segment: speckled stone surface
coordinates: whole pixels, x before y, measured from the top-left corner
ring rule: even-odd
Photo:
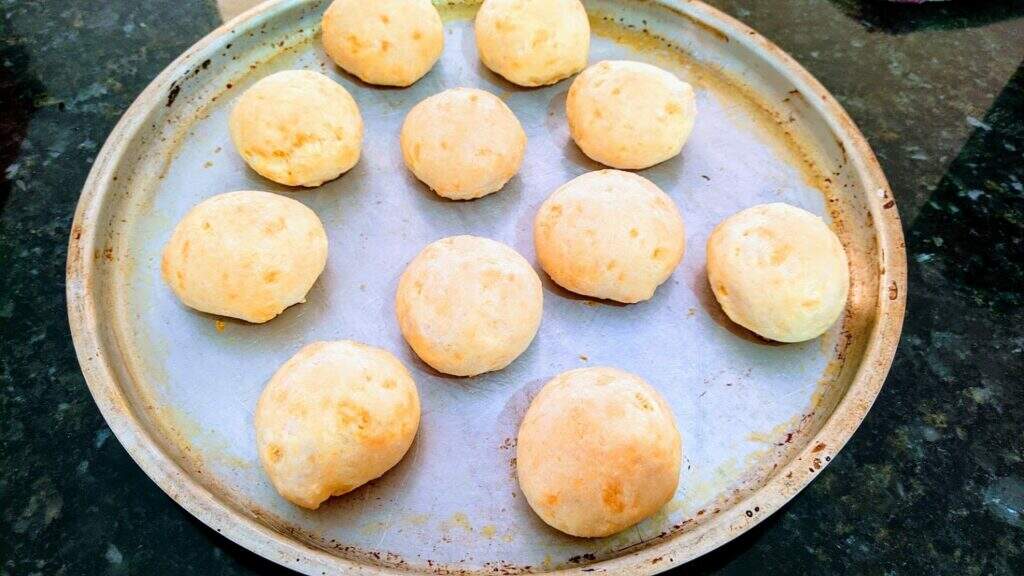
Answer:
[[[802,494],[751,532],[677,572],[693,574],[1024,574],[1024,179],[1024,5],[1020,2],[960,2],[894,7],[870,0],[715,0],[711,3],[753,26],[797,58],[839,98],[871,141],[891,182],[904,222],[910,261],[910,287],[905,332],[889,379],[871,413],[850,443]],[[277,574],[283,570],[230,543],[183,511],[145,476],[113,438],[94,405],[77,366],[67,324],[64,300],[64,270],[68,232],[77,197],[99,146],[136,94],[171,60],[219,22],[214,4],[204,0],[92,1],[0,0],[0,301],[0,574]]]

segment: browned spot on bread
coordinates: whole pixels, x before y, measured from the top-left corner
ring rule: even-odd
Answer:
[[[791,251],[791,247],[785,243],[777,246],[773,249],[770,258],[771,265],[779,265],[787,258]]]
[[[274,283],[278,278],[280,273],[276,270],[271,270],[264,273],[263,278],[266,283]]]
[[[555,494],[546,494],[543,499],[543,503],[547,506],[552,507],[558,504],[559,500],[558,496]]]
[[[273,444],[269,444],[267,450],[267,455],[270,462],[275,464],[280,461],[283,456],[283,449],[279,445]]]
[[[264,231],[267,235],[271,235],[285,228],[286,224],[283,217],[279,217],[271,222],[267,222],[264,226]]]
[[[602,491],[602,501],[607,509],[619,514],[625,510],[625,504],[622,498],[622,490],[620,485],[615,481],[605,485]]]
[[[641,409],[645,411],[653,411],[654,407],[650,400],[646,396],[639,392],[635,393],[635,398]]]
[[[381,448],[393,444],[397,434],[387,430],[378,434],[368,433],[362,428],[360,428],[358,436],[364,445],[375,448]]]
[[[540,29],[535,32],[532,39],[531,44],[532,47],[536,47],[546,42],[550,35],[549,31],[545,29]]]
[[[371,424],[372,419],[368,411],[360,406],[357,406],[347,402],[339,402],[336,407],[336,411],[339,427],[346,428],[354,426],[361,431],[366,429]]]
[[[381,22],[385,24],[389,23],[389,17],[385,14],[380,14],[379,17]]]
[[[362,44],[358,38],[354,35],[349,35],[346,39],[348,46],[349,50],[353,53],[358,53],[362,47]]]
[[[489,287],[498,282],[502,280],[503,276],[502,271],[497,269],[486,269],[482,274],[482,281],[484,287]]]

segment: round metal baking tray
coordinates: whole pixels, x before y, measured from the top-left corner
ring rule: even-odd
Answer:
[[[394,319],[393,294],[400,270],[425,244],[443,236],[470,233],[502,240],[535,262],[530,223],[537,207],[556,186],[579,174],[599,167],[581,154],[568,137],[563,105],[570,80],[537,90],[514,87],[483,68],[476,55],[472,27],[473,4],[440,5],[446,28],[444,56],[429,74],[407,90],[366,86],[329,63],[317,38],[324,1],[292,0],[263,4],[213,32],[170,65],[139,97],[110,135],[83,190],[70,241],[67,292],[71,326],[82,369],[97,403],[121,443],[161,488],[198,518],[235,541],[281,564],[311,574],[585,572],[649,575],[718,547],[768,516],[814,478],[856,430],[880,389],[894,354],[905,306],[905,256],[899,219],[888,186],[866,141],[830,94],[786,54],[744,25],[701,3],[670,0],[586,1],[593,25],[592,62],[610,58],[652,61],[695,85],[700,113],[693,133],[681,156],[642,172],[675,199],[687,224],[688,253],[674,275],[644,304],[616,306],[571,295],[545,279],[545,312],[539,335],[524,355],[503,371],[469,379],[444,378],[421,363],[403,342]],[[640,374],[663,393],[675,411],[684,440],[684,467],[677,496],[656,516],[609,539],[576,539],[549,529],[530,512],[514,480],[514,434],[531,396],[543,382],[563,370],[590,365],[612,365]],[[417,440],[405,459],[384,477],[313,512],[292,507],[275,493],[259,467],[251,416],[259,391],[278,365],[308,341],[353,338],[392,350],[411,369],[420,389],[424,417]],[[316,210],[329,232],[329,266],[304,303],[263,326],[216,318],[184,308],[160,279],[158,256],[174,225],[193,204],[212,195],[239,189],[263,189],[289,195]],[[715,223],[743,207],[782,200],[824,215],[844,242],[852,268],[851,298],[844,318],[823,338],[802,344],[770,345],[727,321],[710,293],[704,271],[704,242]],[[351,172],[314,190],[280,188],[252,173],[233,150],[225,123],[231,100],[271,71],[291,68],[318,69],[346,86],[359,103],[367,127],[362,160]],[[418,183],[403,167],[397,137],[406,110],[427,96],[452,86],[475,86],[494,92],[518,115],[530,138],[522,172],[498,193],[472,202],[444,202]]]

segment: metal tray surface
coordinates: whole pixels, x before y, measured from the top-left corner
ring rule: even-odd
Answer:
[[[73,228],[68,266],[69,313],[79,357],[93,395],[119,440],[158,485],[201,520],[258,553],[304,573],[442,573],[595,572],[649,574],[672,567],[726,542],[772,513],[811,480],[853,433],[876,396],[892,359],[902,320],[905,291],[905,259],[899,220],[887,184],[862,136],[832,97],[789,57],[745,26],[696,1],[586,1],[593,25],[591,60],[632,59],[656,63],[694,84],[700,111],[693,134],[679,157],[642,172],[676,200],[687,226],[687,254],[678,269],[650,301],[625,307],[572,295],[545,278],[544,321],[532,346],[507,369],[471,379],[445,377],[424,366],[404,343],[394,318],[393,299],[398,275],[425,244],[448,235],[477,234],[506,242],[535,264],[531,222],[538,206],[560,183],[597,168],[569,139],[563,106],[570,79],[542,89],[517,88],[484,69],[475,53],[471,5],[441,5],[446,31],[444,56],[427,76],[408,89],[384,89],[363,84],[332,65],[317,40],[323,1],[288,0],[261,5],[217,30],[168,67],[138,99],[109,138],[85,187]],[[633,528],[604,539],[576,539],[547,528],[530,510],[515,482],[515,437],[519,421],[536,389],[562,370],[608,364],[642,375],[665,396],[675,412],[684,441],[684,465],[677,495],[661,512]],[[261,470],[255,449],[252,415],[259,393],[277,367],[307,342],[350,338],[391,350],[410,368],[419,387],[423,411],[418,437],[404,460],[382,478],[313,512],[293,507],[276,494]],[[194,204],[214,194],[241,189],[271,190],[298,199],[323,220],[331,242],[328,266],[306,300],[263,326],[219,318],[184,308],[160,279],[159,255],[175,224]],[[846,244],[853,275],[849,307],[842,321],[820,340],[772,346],[726,320],[706,285],[704,244],[715,223],[744,207],[771,201],[785,201],[825,216]],[[317,69],[344,85],[359,103],[366,126],[362,159],[351,172],[314,190],[290,189],[269,182],[248,169],[231,144],[225,122],[234,97],[273,70]],[[398,132],[408,108],[429,95],[454,86],[475,86],[498,94],[518,116],[530,138],[522,170],[501,192],[470,202],[442,201],[403,167]]]

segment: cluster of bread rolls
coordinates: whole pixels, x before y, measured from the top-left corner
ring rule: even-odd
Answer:
[[[553,191],[535,215],[534,238],[539,264],[552,280],[568,290],[595,298],[634,303],[650,299],[678,266],[685,253],[685,226],[677,204],[651,181],[633,172],[678,156],[694,128],[697,113],[694,89],[669,71],[641,62],[603,61],[587,67],[591,28],[580,0],[484,0],[475,19],[476,44],[482,64],[509,81],[525,87],[551,85],[579,72],[566,95],[569,134],[587,156],[611,168],[580,175]],[[674,496],[679,479],[682,444],[671,408],[655,389],[639,377],[609,366],[568,371],[548,381],[527,410],[518,434],[518,480],[529,504],[546,523],[568,534],[593,538],[619,532],[652,514]],[[397,464],[414,441],[421,410],[415,381],[399,360],[385,350],[346,340],[310,343],[282,365],[263,390],[254,415],[259,456],[274,487],[287,500],[310,509],[378,477]],[[268,192],[242,191],[217,195],[196,205],[176,226],[163,252],[162,276],[184,304],[202,311],[262,324],[303,299],[327,264],[327,237],[318,216],[299,201]],[[428,244],[409,264],[396,285],[395,312],[401,332],[416,355],[438,372],[469,377],[505,368],[527,349],[540,328],[544,294],[538,272],[514,249],[493,239],[456,235]],[[783,203],[751,207],[724,220],[707,243],[708,275],[713,291],[729,318],[766,338],[790,343],[817,337],[833,324],[845,307],[850,274],[842,244],[821,218]],[[358,104],[343,86],[316,72],[291,69],[262,78],[236,100],[227,125],[238,153],[257,174],[281,184],[314,188],[351,170],[359,160],[365,130]],[[513,111],[497,96],[473,87],[454,87],[427,98],[409,109],[398,139],[406,167],[438,196],[469,201],[499,191],[522,167],[528,137]],[[335,0],[322,17],[322,41],[328,55],[345,71],[370,84],[406,87],[427,74],[444,51],[444,24],[430,0]]]

